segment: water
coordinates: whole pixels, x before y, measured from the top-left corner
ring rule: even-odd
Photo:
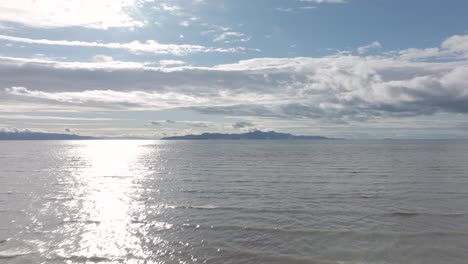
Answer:
[[[468,263],[468,141],[446,141],[157,141],[0,141],[0,263],[379,263]]]

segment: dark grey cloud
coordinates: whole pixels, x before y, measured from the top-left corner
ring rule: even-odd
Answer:
[[[246,121],[240,121],[238,122],[237,122],[232,125],[234,129],[238,129],[254,127],[255,126],[252,122]]]
[[[187,124],[192,127],[202,128],[206,128],[209,127],[208,124],[200,122],[191,122]]]

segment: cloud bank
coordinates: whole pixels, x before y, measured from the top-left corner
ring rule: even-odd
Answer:
[[[302,57],[290,58],[259,58],[208,67],[176,66],[167,68],[150,67],[128,63],[125,67],[115,68],[110,60],[105,67],[96,67],[99,63],[72,64],[68,63],[1,57],[0,62],[0,84],[3,89],[0,95],[3,100],[29,103],[56,104],[72,107],[96,107],[113,110],[126,109],[153,110],[180,108],[188,108],[204,113],[243,116],[307,119],[319,119],[334,122],[362,121],[374,118],[431,115],[438,113],[468,113],[468,35],[448,37],[439,47],[427,49],[408,49],[375,56],[337,55],[319,58]]]

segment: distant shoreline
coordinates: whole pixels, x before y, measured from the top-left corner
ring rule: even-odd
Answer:
[[[322,136],[312,136],[294,135],[287,133],[280,133],[272,131],[267,132],[259,131],[255,131],[239,134],[212,133],[205,133],[197,135],[189,135],[179,136],[165,137],[161,140],[335,140],[335,138],[330,138]]]

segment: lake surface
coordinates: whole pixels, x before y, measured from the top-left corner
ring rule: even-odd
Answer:
[[[8,141],[0,142],[0,263],[316,263],[321,264],[342,263],[422,263],[468,263],[468,141],[445,140],[435,141],[418,140],[351,141]]]

